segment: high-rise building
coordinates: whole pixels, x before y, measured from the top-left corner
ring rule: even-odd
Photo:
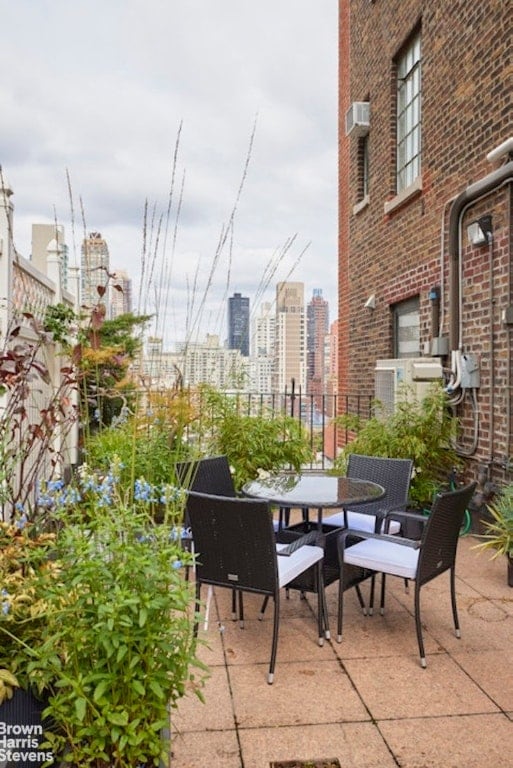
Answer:
[[[250,381],[255,391],[262,393],[272,393],[273,380],[275,345],[275,330],[276,316],[273,305],[269,302],[263,302],[260,309],[260,314],[253,320],[252,343],[252,364],[250,370]]]
[[[127,272],[122,270],[116,270],[110,283],[110,292],[109,315],[112,320],[120,315],[132,312],[132,281]]]
[[[249,297],[245,297],[238,293],[229,298],[228,309],[228,348],[232,350],[239,350],[243,356],[249,357],[249,332],[250,304]]]
[[[273,390],[277,392],[284,392],[292,389],[306,391],[306,349],[305,326],[304,293],[304,282],[279,282],[276,289],[275,357],[275,365]]]
[[[324,360],[325,356],[325,338],[329,328],[329,303],[323,298],[321,289],[314,289],[312,298],[307,306],[307,393],[314,396],[315,403],[318,409],[322,409],[322,396],[324,392],[325,376]]]
[[[108,297],[103,294],[107,288],[109,280],[108,274],[109,270],[109,250],[106,242],[99,232],[91,232],[88,237],[83,240],[81,252],[81,305],[89,307],[94,306],[100,302],[106,303]]]

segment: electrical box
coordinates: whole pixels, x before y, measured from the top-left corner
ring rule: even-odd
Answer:
[[[461,381],[460,385],[462,389],[471,389],[480,387],[480,375],[479,366],[476,358],[472,355],[467,355],[463,354],[461,358]]]

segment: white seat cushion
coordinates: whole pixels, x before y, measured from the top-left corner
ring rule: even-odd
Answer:
[[[415,579],[419,554],[420,550],[392,542],[375,539],[366,539],[344,549],[344,563],[367,568],[379,572],[383,572],[409,579]]]
[[[310,567],[315,564],[324,557],[324,550],[320,547],[309,545],[303,545],[290,555],[278,556],[278,565],[279,587],[284,587],[294,579]],[[277,550],[286,546],[278,544]]]
[[[375,516],[352,511],[347,511],[348,527],[354,529],[372,533],[375,531]],[[323,523],[330,525],[334,525],[342,527],[345,526],[344,513],[340,512],[323,518]],[[396,534],[400,532],[400,522],[391,519],[389,526],[388,534]],[[383,524],[381,532],[384,532]]]

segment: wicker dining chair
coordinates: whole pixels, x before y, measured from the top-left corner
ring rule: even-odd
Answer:
[[[189,515],[196,556],[196,616],[199,612],[201,588],[203,584],[228,588],[239,593],[248,592],[272,598],[274,606],[273,633],[268,678],[269,684],[273,682],[278,643],[280,604],[280,589],[306,570],[314,568],[318,582],[317,618],[319,646],[324,643],[325,609],[325,599],[322,576],[323,547],[315,545],[319,538],[318,531],[307,535],[284,547],[276,543],[271,509],[267,501],[231,497],[223,497],[190,492],[188,500]],[[243,603],[239,600],[239,619],[242,627],[244,622]],[[193,631],[198,632],[198,618]]]
[[[372,532],[382,532],[383,522],[386,516],[388,526],[387,533],[399,533],[401,526],[399,518],[389,517],[392,512],[400,513],[406,510],[413,467],[412,459],[379,457],[356,454],[350,454],[348,459],[347,474],[349,478],[366,480],[377,483],[386,489],[386,495],[381,499],[359,505],[353,510],[346,509],[323,518],[323,523]]]
[[[426,658],[423,641],[420,611],[420,589],[427,583],[449,570],[452,611],[456,636],[461,637],[456,603],[455,580],[455,564],[459,534],[464,514],[477,485],[473,483],[459,489],[439,494],[435,499],[429,516],[406,513],[409,517],[424,521],[424,530],[420,540],[414,540],[388,534],[373,533],[349,529],[342,534],[338,541],[340,565],[340,585],[346,583],[345,570],[347,566],[359,569],[358,581],[362,581],[378,573],[397,576],[415,582],[414,608],[417,638],[422,668],[426,666]],[[337,630],[337,642],[342,640],[344,588],[339,587]],[[384,581],[381,596],[381,613],[384,613],[385,592]]]

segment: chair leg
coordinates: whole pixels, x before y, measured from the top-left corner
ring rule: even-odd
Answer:
[[[355,589],[359,603],[363,613],[363,615],[367,615],[367,610],[359,584],[355,584]]]
[[[279,628],[279,613],[280,609],[279,600],[279,590],[276,590],[273,600],[274,607],[273,628],[271,655],[268,677],[268,683],[272,685],[274,678],[274,674],[277,652]]]
[[[236,622],[237,616],[237,590],[233,588],[232,593],[232,620]]]
[[[417,581],[415,584],[415,597],[414,601],[415,609],[415,617],[416,631],[421,664],[422,668],[426,668],[427,665],[422,634],[422,629],[420,615],[420,587]]]
[[[343,588],[344,570],[342,566],[340,570],[340,575],[338,589],[338,598],[337,621],[337,641],[339,644],[342,640],[343,609]]]
[[[371,578],[371,583],[370,587],[369,600],[368,614],[373,615],[374,604],[375,588],[375,574],[373,574]]]
[[[330,633],[326,598],[324,585],[323,572],[323,566],[322,561],[317,562],[316,575],[316,587],[318,600],[317,608],[318,628],[319,646],[323,646],[324,642],[324,638],[330,639]]]
[[[261,607],[259,616],[259,620],[263,620],[263,619],[268,602],[269,598],[269,596],[265,596]]]
[[[459,621],[456,602],[455,575],[455,571],[454,567],[450,569],[450,578],[451,600],[452,610],[456,636],[458,639],[462,637],[461,636]]]
[[[238,591],[239,613],[239,624],[241,628],[244,628],[244,620],[243,599],[243,595],[242,590]]]
[[[382,572],[381,577],[381,584],[380,607],[380,611],[381,615],[384,615],[385,598],[386,578],[386,574]]]
[[[197,638],[199,626],[200,597],[201,583],[199,580],[196,583],[195,593],[195,597],[194,616],[195,616],[193,628],[193,636]]]

